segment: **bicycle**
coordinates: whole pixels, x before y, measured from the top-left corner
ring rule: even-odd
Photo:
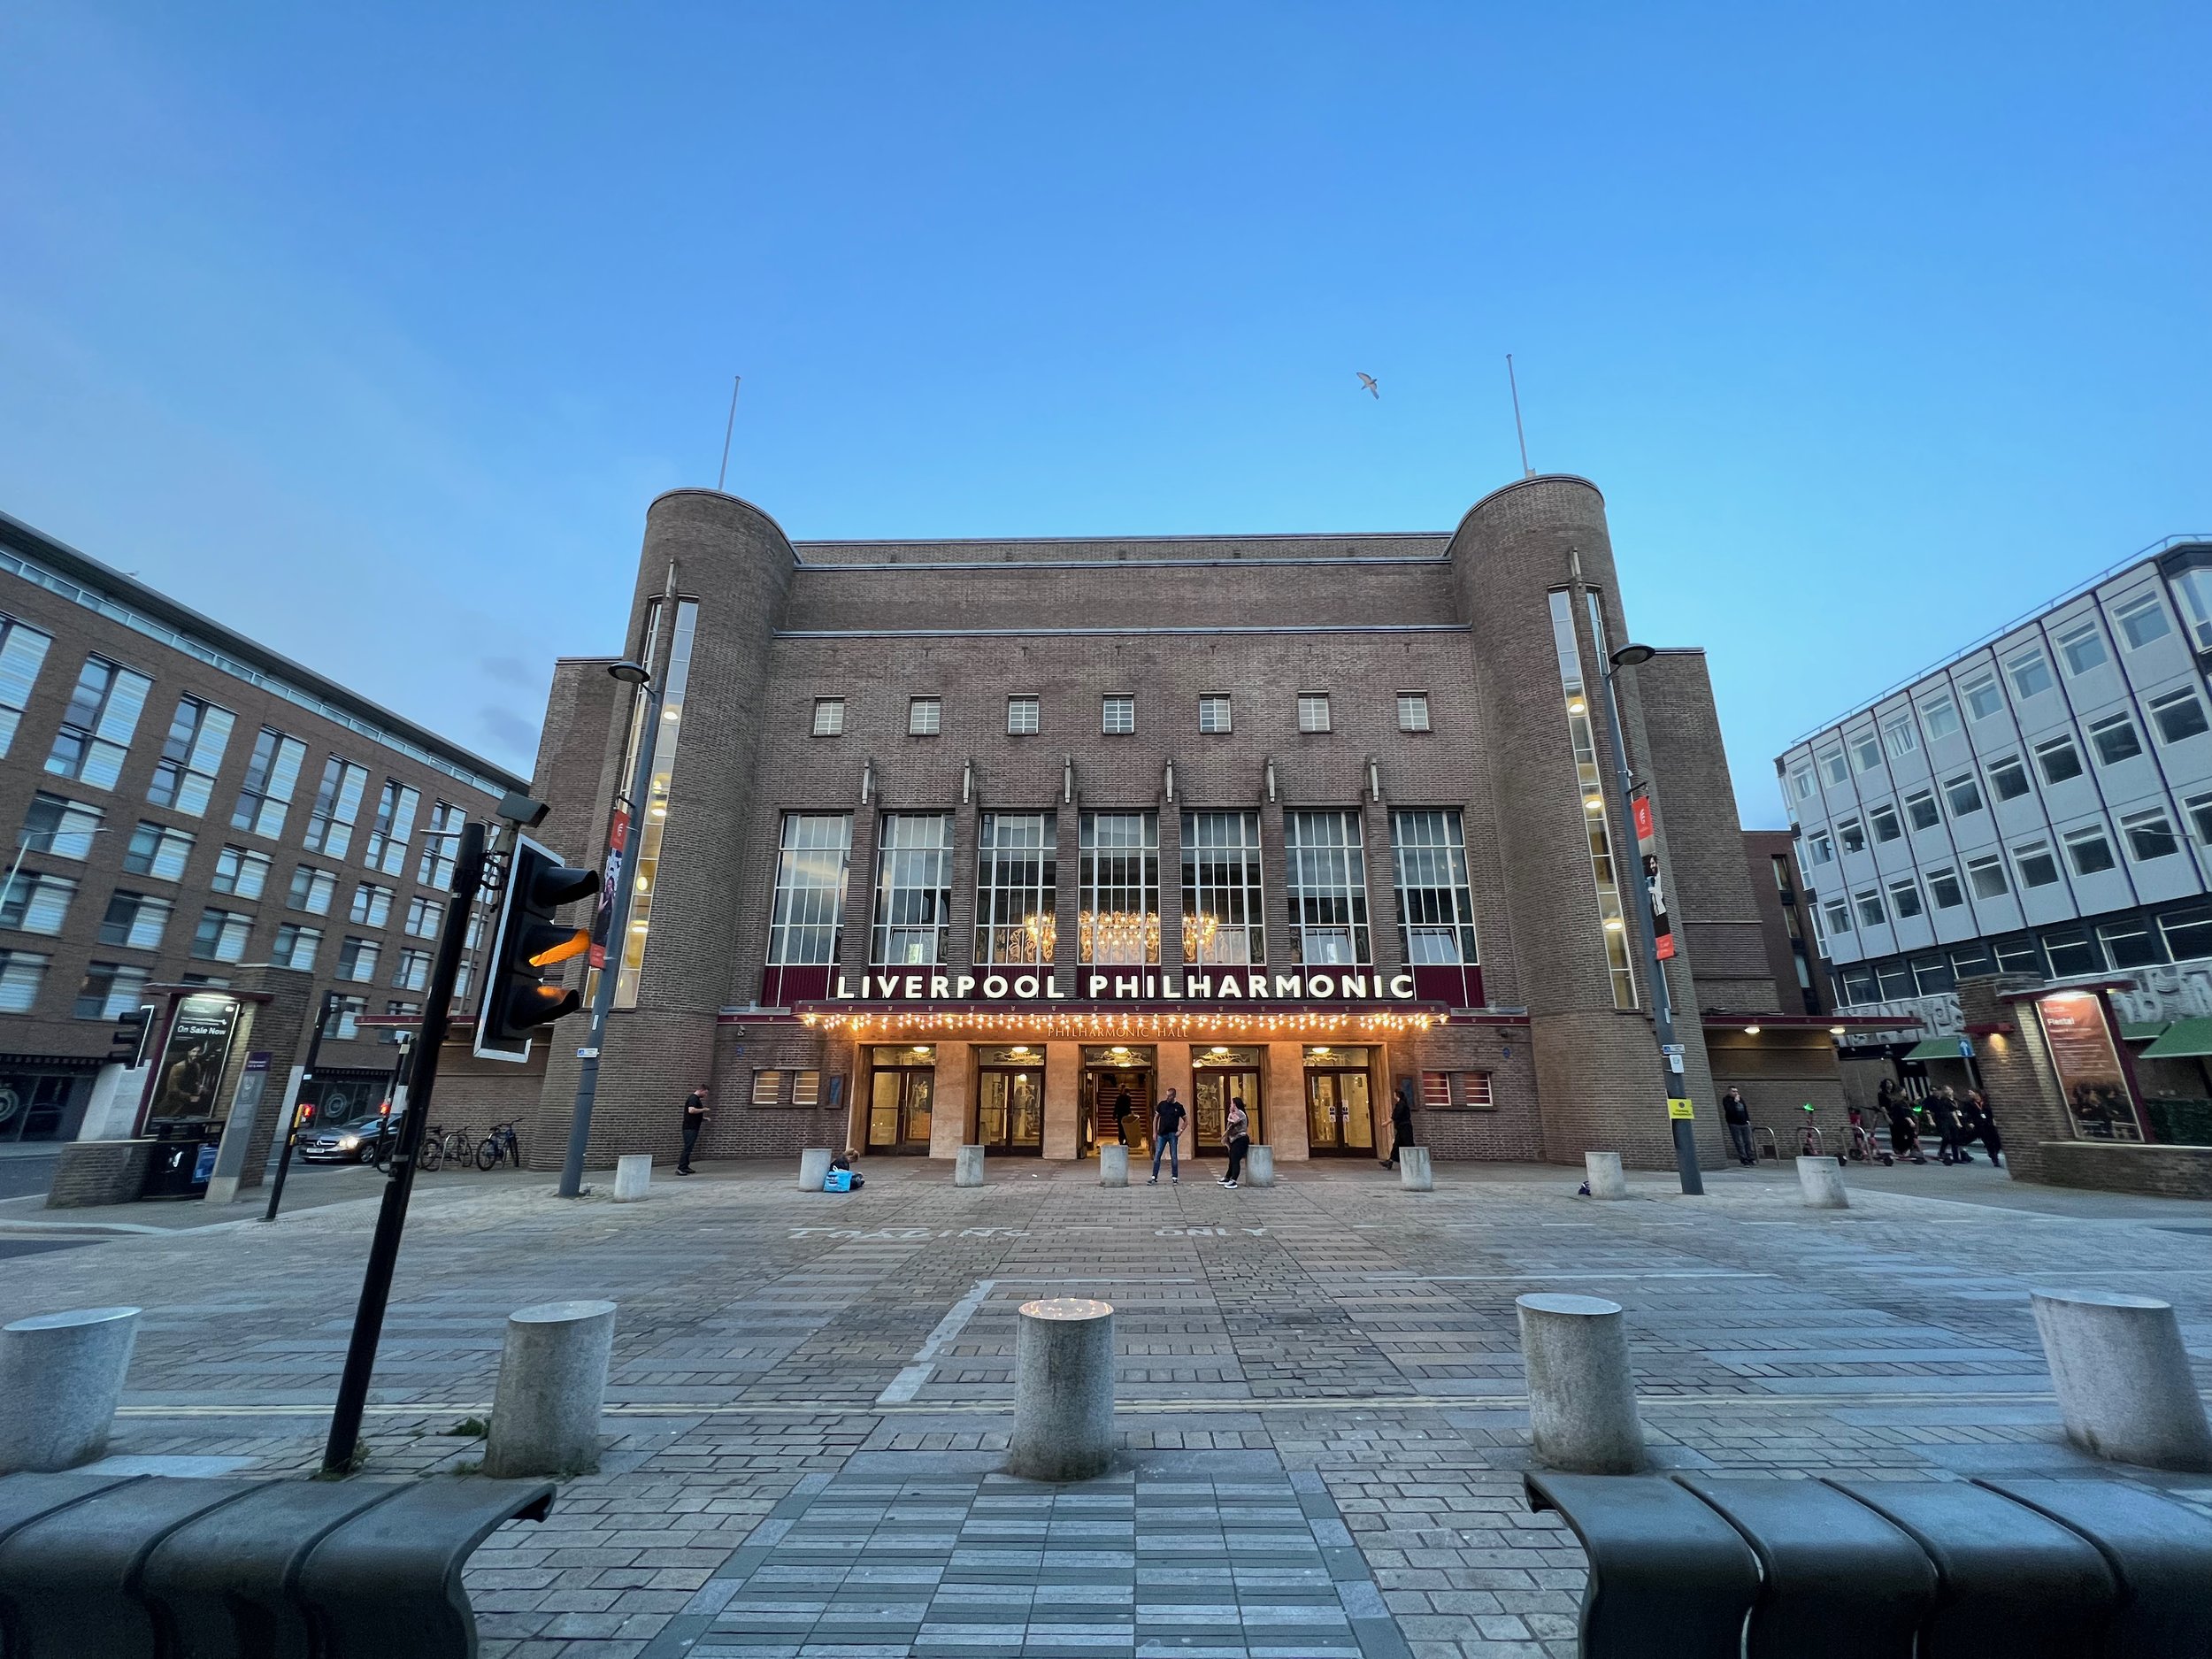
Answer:
[[[488,1171],[505,1160],[511,1160],[517,1168],[520,1167],[519,1146],[511,1121],[494,1125],[490,1133],[476,1151],[475,1161],[479,1170]]]
[[[426,1126],[425,1139],[419,1148],[416,1165],[421,1171],[433,1172],[441,1168],[444,1161],[443,1131],[441,1125],[432,1124]]]
[[[426,1125],[426,1138],[418,1154],[418,1167],[426,1171],[433,1171],[449,1163],[465,1168],[474,1156],[474,1144],[471,1132],[464,1127],[447,1132],[440,1125]]]

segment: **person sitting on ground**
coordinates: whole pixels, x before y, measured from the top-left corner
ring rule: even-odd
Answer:
[[[858,1156],[857,1150],[849,1148],[832,1160],[831,1170],[835,1171],[845,1171],[852,1173],[849,1190],[858,1191],[864,1186],[864,1177],[855,1169],[855,1162]]]

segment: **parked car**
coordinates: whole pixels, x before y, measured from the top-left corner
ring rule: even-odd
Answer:
[[[387,1117],[375,1111],[349,1123],[311,1129],[303,1134],[296,1149],[298,1156],[309,1162],[369,1163],[376,1157],[380,1122],[388,1151],[396,1145],[406,1114],[403,1107]]]

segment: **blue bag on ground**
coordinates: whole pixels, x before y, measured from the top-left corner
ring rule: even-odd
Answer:
[[[843,1193],[851,1191],[852,1173],[849,1170],[833,1170],[826,1175],[823,1189],[826,1193]]]

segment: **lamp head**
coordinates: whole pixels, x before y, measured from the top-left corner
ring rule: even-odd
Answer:
[[[607,665],[607,672],[617,680],[629,685],[640,686],[649,683],[650,680],[649,671],[643,665],[633,660],[625,659]]]
[[[1639,665],[1648,661],[1657,654],[1655,649],[1646,645],[1632,642],[1624,645],[1611,653],[1609,660],[1614,667],[1624,667]]]

